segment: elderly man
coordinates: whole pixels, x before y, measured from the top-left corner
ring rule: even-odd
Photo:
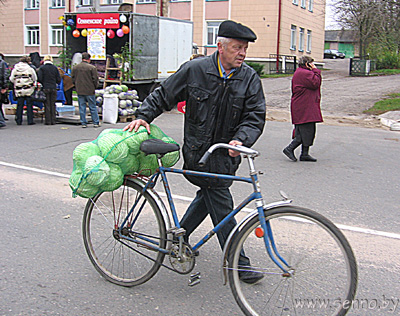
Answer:
[[[98,75],[96,67],[90,64],[91,55],[86,52],[82,54],[82,62],[72,68],[71,77],[77,93],[78,95],[78,99],[80,116],[80,120],[83,128],[87,128],[86,111],[86,107],[88,104],[91,115],[93,123],[95,128],[99,127],[99,118],[96,105],[95,95],[95,91],[97,87],[99,82]]]
[[[241,161],[239,152],[221,150],[214,153],[204,167],[199,166],[198,161],[209,147],[216,143],[227,143],[234,145],[252,146],[262,133],[265,122],[266,107],[263,90],[259,77],[253,69],[244,63],[249,42],[254,42],[257,37],[251,29],[239,23],[227,20],[221,23],[218,33],[217,43],[218,49],[213,55],[192,60],[182,65],[178,71],[162,83],[160,87],[147,97],[135,114],[138,118],[127,126],[125,130],[137,130],[142,124],[150,133],[149,124],[165,110],[171,110],[178,102],[186,101],[183,154],[185,169],[228,174],[234,175]],[[200,188],[180,224],[186,231],[185,240],[198,227],[209,213],[215,226],[233,209],[233,201],[229,188],[233,182],[229,180],[187,176],[188,180]],[[241,280],[248,283],[254,283],[262,279],[262,274],[247,270],[239,272]],[[236,222],[233,218],[217,235],[222,248]],[[249,266],[250,262],[243,250],[239,265]]]

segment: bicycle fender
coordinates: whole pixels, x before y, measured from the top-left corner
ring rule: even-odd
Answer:
[[[227,285],[227,274],[228,260],[229,250],[234,240],[233,236],[243,227],[251,220],[255,217],[258,217],[258,211],[259,210],[255,209],[238,223],[232,230],[229,235],[225,243],[223,251],[222,262],[222,273],[223,285]],[[275,208],[288,205],[292,203],[292,200],[283,200],[281,201],[273,202],[263,206],[264,211]]]
[[[168,231],[171,227],[171,221],[167,211],[167,209],[164,203],[156,191],[152,189],[147,189],[148,194],[153,198],[160,210],[166,226],[166,230]],[[136,178],[130,178],[127,180],[134,182],[140,186],[141,188],[145,188],[146,183],[140,179]]]

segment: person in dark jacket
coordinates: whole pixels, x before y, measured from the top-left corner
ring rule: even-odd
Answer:
[[[293,140],[287,147],[283,149],[283,153],[292,161],[297,161],[294,151],[298,146],[302,145],[302,151],[300,157],[300,161],[316,162],[317,160],[309,154],[309,147],[313,145],[316,132],[316,123],[323,121],[320,106],[321,95],[320,88],[322,80],[321,71],[313,63],[314,59],[309,56],[302,56],[299,60],[299,67],[295,72],[292,79],[291,115],[292,122],[295,126]]]
[[[82,62],[73,67],[72,70],[71,75],[74,86],[75,84],[75,89],[78,95],[78,99],[81,123],[83,128],[87,128],[86,111],[86,105],[88,105],[90,110],[92,119],[93,121],[94,127],[99,127],[99,118],[96,105],[95,95],[95,91],[98,85],[98,75],[96,67],[90,64],[90,54],[85,52],[86,53],[82,53]]]
[[[4,57],[3,53],[0,53],[0,116],[0,127],[4,127],[6,125],[5,122],[7,119],[4,114],[3,107],[3,98],[5,98],[8,92],[9,80],[9,75],[8,66],[6,62],[4,61]]]
[[[53,65],[53,61],[52,56],[46,55],[43,60],[44,62],[42,66],[41,65],[37,72],[38,77],[38,81],[42,84],[44,92],[46,96],[45,107],[45,125],[52,125],[56,124],[56,105],[55,105],[57,98],[57,86],[61,81],[61,77],[58,70],[56,66]]]
[[[223,21],[219,28],[217,42],[218,49],[213,55],[192,60],[182,65],[178,71],[163,82],[160,87],[147,97],[140,108],[135,112],[136,120],[127,125],[124,130],[137,130],[142,124],[150,133],[149,124],[165,110],[171,110],[178,102],[186,101],[184,130],[184,143],[183,147],[184,169],[234,175],[241,161],[240,153],[232,150],[220,150],[213,153],[204,167],[200,167],[198,162],[207,149],[216,142],[251,147],[261,135],[265,124],[266,106],[261,82],[256,72],[244,62],[249,42],[253,42],[257,39],[253,31],[244,25],[231,21]],[[215,226],[233,209],[233,201],[229,188],[233,181],[220,179],[186,176],[190,182],[200,187],[195,198],[179,224],[186,230],[185,240],[198,227],[209,213]],[[233,218],[217,235],[222,249],[231,231],[237,224]],[[248,283],[255,283],[264,277],[261,273],[249,271],[240,271],[241,280]],[[242,252],[240,262],[241,266],[250,266],[249,258]]]

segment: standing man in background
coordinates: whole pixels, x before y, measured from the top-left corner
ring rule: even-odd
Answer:
[[[75,84],[75,89],[78,95],[78,99],[80,116],[80,120],[83,128],[87,128],[86,111],[86,106],[88,105],[91,115],[93,123],[95,128],[99,127],[99,118],[96,105],[95,95],[95,91],[98,85],[99,81],[98,75],[96,67],[90,64],[90,59],[91,57],[89,53],[85,52],[86,53],[82,53],[82,62],[72,68],[72,72],[71,75],[74,86]]]
[[[309,56],[303,56],[298,60],[299,67],[295,72],[292,79],[291,117],[292,122],[295,126],[293,141],[287,147],[283,149],[283,153],[292,161],[298,161],[293,151],[300,145],[302,145],[302,151],[300,157],[300,161],[316,162],[318,160],[309,155],[309,147],[313,145],[316,132],[316,123],[323,121],[320,107],[321,95],[320,89],[322,80],[321,71],[313,63],[314,59]]]
[[[59,73],[57,67],[53,65],[53,59],[50,55],[46,55],[43,60],[44,64],[38,69],[37,73],[38,77],[38,81],[42,84],[43,90],[46,96],[45,107],[45,125],[56,125],[56,105],[55,105],[57,97],[57,85],[61,82],[61,78]]]

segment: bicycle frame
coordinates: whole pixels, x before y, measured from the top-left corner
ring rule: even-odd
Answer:
[[[254,164],[254,158],[244,155],[248,160],[250,171],[250,176],[248,177],[193,171],[173,168],[163,167],[160,159],[158,156],[159,167],[156,172],[150,178],[143,189],[142,194],[147,190],[154,187],[160,175],[163,183],[164,188],[168,201],[175,228],[181,228],[170,188],[166,174],[167,172],[185,175],[231,180],[249,183],[253,185],[253,192],[248,196],[230,213],[217,225],[211,230],[192,247],[193,252],[197,250],[207,242],[211,238],[230,220],[252,201],[255,201],[257,211],[263,234],[264,243],[269,256],[277,266],[281,269],[284,274],[290,274],[290,266],[279,253],[274,241],[273,236],[272,229],[269,223],[264,216],[264,204],[257,174]],[[128,236],[123,236],[121,233],[133,211],[140,201],[140,196],[130,210],[119,229],[120,238],[127,239],[166,254],[170,253],[167,249],[159,248],[155,242],[145,236],[136,236],[136,239],[134,240]],[[135,218],[130,225],[132,227],[135,222]]]

